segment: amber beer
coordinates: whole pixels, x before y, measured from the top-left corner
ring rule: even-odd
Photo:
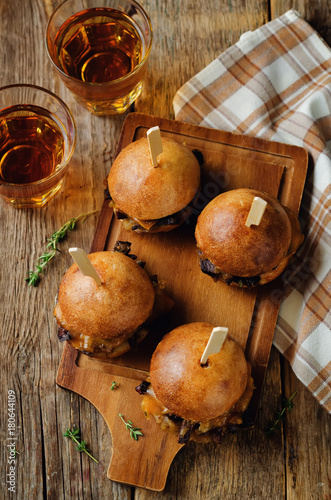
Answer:
[[[57,34],[55,41],[55,48],[60,67],[68,75],[82,81],[94,83],[102,83],[119,79],[131,72],[140,62],[142,58],[142,49],[143,43],[138,29],[127,15],[121,12],[110,9],[89,9],[73,16],[65,22]],[[107,99],[106,90],[102,98]]]
[[[103,6],[93,6],[100,4],[94,0],[87,1],[88,8],[72,13],[73,7],[77,8],[77,4],[68,0],[55,11],[48,24],[47,33],[47,46],[49,55],[65,84],[74,94],[80,103],[96,114],[103,114],[122,113],[134,101],[141,92],[143,75],[145,71],[151,44],[152,34],[150,22],[146,14],[138,4],[131,0],[107,0],[100,2]],[[63,22],[66,14],[68,18]]]
[[[60,189],[75,147],[76,139],[76,127],[70,111],[64,102],[49,90],[29,84],[15,84],[0,88],[0,197],[16,208],[31,208],[44,206]]]
[[[64,151],[64,138],[59,126],[50,112],[37,106],[29,105],[17,105],[0,112],[0,180],[8,183],[21,184],[33,183],[51,175],[62,162]]]

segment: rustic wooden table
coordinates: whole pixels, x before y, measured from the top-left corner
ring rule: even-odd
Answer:
[[[54,382],[64,346],[58,342],[52,311],[61,276],[72,262],[67,250],[73,243],[89,251],[97,222],[97,216],[91,216],[60,246],[64,251],[52,260],[38,288],[29,288],[24,280],[27,271],[33,268],[36,258],[43,252],[47,238],[67,220],[81,213],[101,208],[104,195],[104,181],[112,163],[124,117],[95,117],[80,107],[52,70],[46,54],[44,36],[47,19],[57,3],[51,0],[0,0],[1,86],[19,82],[32,83],[48,88],[63,98],[72,110],[78,128],[77,145],[63,189],[45,208],[35,210],[15,209],[0,201],[1,295],[1,452],[0,498],[37,499],[83,499],[196,499],[331,499],[331,419],[293,374],[289,365],[273,347],[254,429],[237,435],[226,435],[221,446],[191,444],[180,451],[172,463],[164,492],[158,493],[111,482],[106,476],[111,454],[111,435],[102,417],[91,404],[76,394],[58,387]],[[252,30],[294,7],[331,44],[331,8],[329,0],[252,0],[231,2],[211,0],[207,3],[191,0],[171,0],[167,1],[141,0],[150,15],[155,35],[150,63],[143,92],[136,103],[135,110],[162,117],[173,118],[172,100],[178,88],[248,30]],[[15,493],[7,492],[6,474],[8,470],[8,394],[15,393],[16,428]],[[267,437],[263,429],[282,405],[282,397],[291,395],[296,389],[295,407],[272,438]],[[80,426],[82,435],[99,461],[99,465],[76,451],[73,443],[62,436],[67,427]]]

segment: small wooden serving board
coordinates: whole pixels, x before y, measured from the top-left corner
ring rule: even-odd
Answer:
[[[109,206],[109,202],[105,199],[90,252],[112,250],[118,239],[132,242],[131,251],[146,263],[145,270],[150,275],[156,274],[167,283],[166,290],[176,303],[168,316],[159,320],[137,350],[108,363],[92,360],[78,353],[68,345],[65,346],[57,377],[57,384],[81,395],[91,402],[104,417],[112,435],[112,457],[107,476],[113,480],[158,491],[163,490],[172,460],[182,446],[177,443],[177,437],[161,430],[152,417],[148,422],[140,408],[141,398],[133,388],[148,376],[150,356],[163,335],[178,325],[198,321],[206,321],[218,326],[227,326],[230,335],[242,345],[252,366],[252,373],[256,388],[247,413],[249,422],[253,422],[256,414],[263,380],[267,366],[279,308],[283,284],[281,278],[267,285],[252,290],[230,287],[223,283],[216,282],[200,271],[194,236],[194,216],[188,224],[167,233],[151,234],[137,234],[125,231]],[[192,149],[198,149],[203,154],[202,177],[200,200],[196,205],[196,216],[203,205],[223,191],[243,187],[250,187],[264,191],[276,197],[296,214],[298,214],[306,176],[308,156],[304,149],[297,147],[137,113],[132,113],[126,118],[119,142],[117,153],[128,144],[144,136],[149,128],[158,125],[163,137],[171,137]],[[133,442],[119,417],[119,413],[142,429],[144,436]],[[120,386],[112,392],[110,387],[114,379]]]

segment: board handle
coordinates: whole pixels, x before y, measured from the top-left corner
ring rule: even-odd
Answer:
[[[183,446],[177,442],[177,436],[161,430],[160,426],[155,421],[152,416],[150,420],[146,419],[140,407],[142,397],[135,391],[135,387],[141,382],[139,371],[129,370],[131,378],[119,374],[118,366],[114,365],[114,375],[112,372],[112,365],[107,364],[107,373],[93,369],[93,360],[91,360],[91,368],[87,369],[79,367],[77,363],[77,351],[66,343],[56,381],[59,386],[70,390],[87,399],[100,413],[108,425],[112,438],[112,455],[107,475],[111,480],[156,491],[162,491],[165,486],[168,473],[174,457]],[[131,438],[129,431],[118,414],[123,414],[125,421],[132,420],[134,427],[139,427],[144,434],[137,441]],[[118,386],[115,390],[111,390],[112,380],[117,382]]]

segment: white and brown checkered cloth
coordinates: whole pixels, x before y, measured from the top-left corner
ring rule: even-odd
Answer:
[[[179,90],[173,99],[176,119],[209,127],[245,134],[300,146],[308,150],[313,160],[313,170],[309,172],[302,202],[300,221],[304,223],[305,241],[297,255],[281,306],[273,343],[290,362],[296,375],[310,390],[323,407],[331,413],[331,372],[330,261],[331,128],[331,50],[306,21],[296,12],[292,10],[252,32],[245,33],[235,45],[229,48]]]

